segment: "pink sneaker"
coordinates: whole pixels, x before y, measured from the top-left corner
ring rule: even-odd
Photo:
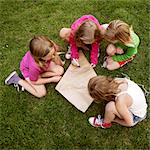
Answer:
[[[94,117],[90,117],[89,119],[89,123],[94,127],[108,128],[109,128],[113,125],[110,123],[104,123],[102,117],[101,119],[101,115],[98,115],[98,118]]]

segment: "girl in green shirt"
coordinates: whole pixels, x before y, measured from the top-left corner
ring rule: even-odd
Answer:
[[[119,68],[123,66],[127,63],[133,60],[134,57],[137,52],[137,48],[138,48],[140,42],[139,38],[134,32],[130,26],[124,22],[119,20],[115,20],[106,25],[106,24],[102,27],[106,28],[104,30],[104,38],[108,41],[112,43],[113,44],[109,44],[106,50],[108,57],[107,56],[105,63],[104,61],[103,67],[107,68],[109,70],[114,70]]]

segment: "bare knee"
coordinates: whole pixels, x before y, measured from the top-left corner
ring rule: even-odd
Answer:
[[[59,75],[63,75],[64,73],[64,69],[65,68],[61,67],[59,69]]]
[[[57,71],[56,72],[58,76],[59,74],[59,76],[63,75],[64,71],[64,68],[61,66],[60,65],[57,69]]]
[[[120,66],[118,62],[114,62],[112,63],[107,65],[106,68],[110,71],[116,70],[116,69],[120,68]]]
[[[107,65],[107,69],[110,71],[111,71],[115,70],[113,66],[111,65]]]
[[[106,50],[107,54],[110,56],[111,56],[115,55],[116,51],[116,47],[112,44],[109,44]]]
[[[46,96],[47,93],[46,90],[47,89],[39,91],[38,91],[36,96],[35,94],[36,97],[41,98],[45,96]]]
[[[116,111],[115,102],[112,101],[108,103],[107,104],[105,108],[105,111],[114,113]]]
[[[71,29],[69,28],[62,28],[59,33],[59,36],[63,39],[68,41],[69,40],[70,32],[71,34]]]

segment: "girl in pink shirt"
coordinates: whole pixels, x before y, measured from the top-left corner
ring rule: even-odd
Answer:
[[[31,39],[29,47],[30,47],[30,51],[27,52],[23,58],[20,64],[20,69],[25,79],[26,80],[21,79],[15,71],[10,74],[5,81],[5,84],[9,85],[11,84],[20,85],[23,87],[30,93],[37,97],[41,97],[45,96],[46,92],[46,90],[44,84],[54,82],[58,82],[61,78],[62,73],[63,75],[64,69],[62,66],[63,65],[61,60],[57,53],[58,47],[55,43],[44,36],[38,36]]]
[[[78,60],[79,56],[78,55],[78,47],[80,47],[84,49],[85,50],[89,50],[91,49],[90,59],[91,61],[91,66],[94,67],[95,67],[98,62],[98,58],[99,48],[100,37],[101,27],[98,21],[94,16],[90,15],[85,15],[75,21],[71,26],[71,28],[62,28],[60,31],[60,37],[65,40],[70,44],[70,47],[66,55],[66,59],[70,59],[70,56],[72,60],[72,64],[76,66],[80,66]],[[86,46],[90,44],[91,46],[91,48],[90,48]]]

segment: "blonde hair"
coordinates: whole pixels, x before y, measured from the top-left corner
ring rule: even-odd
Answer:
[[[90,21],[86,21],[82,23],[79,27],[75,33],[75,40],[78,47],[81,47],[85,49],[85,50],[88,49],[85,45],[84,41],[83,43],[84,40],[90,43],[91,45],[95,39],[99,39],[100,37],[100,31],[98,27],[94,22]]]
[[[53,48],[57,49],[55,47],[55,43],[51,40],[49,40],[49,38],[45,36],[33,36],[35,37],[31,40],[29,45],[30,51],[35,60],[40,66],[40,67],[44,67],[45,63],[41,58],[46,56],[51,50]]]
[[[111,21],[108,27],[104,36],[104,37],[106,40],[110,40],[111,41],[113,37],[115,39],[113,40],[118,40],[125,44],[131,42],[131,37],[130,32],[132,28],[133,27],[131,27],[126,23],[120,20],[115,20]]]
[[[92,78],[89,81],[88,85],[88,89],[89,93],[94,100],[98,102],[99,100],[99,102],[103,100],[108,101],[114,101],[117,93],[121,91],[117,89],[121,83],[117,83],[113,78],[104,76],[97,76]]]

